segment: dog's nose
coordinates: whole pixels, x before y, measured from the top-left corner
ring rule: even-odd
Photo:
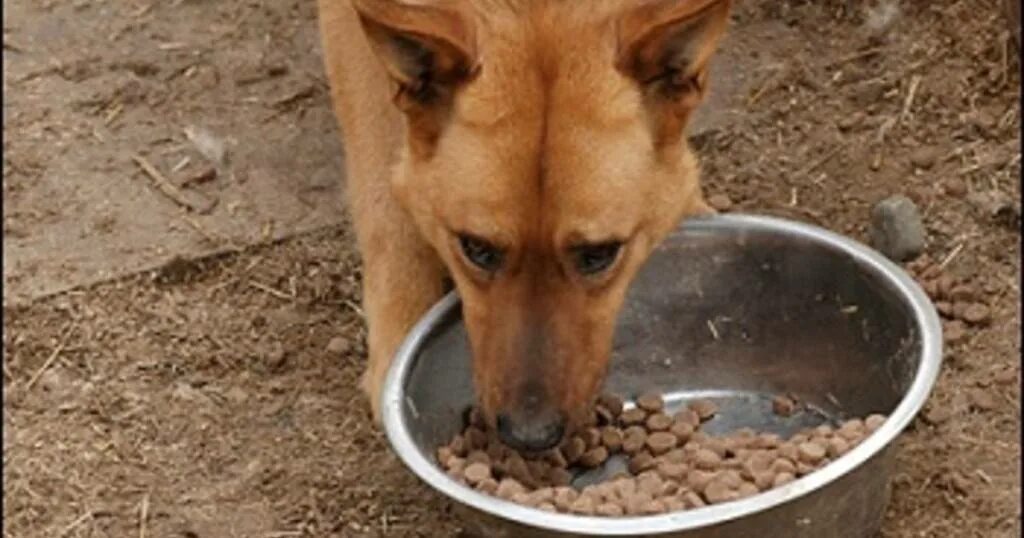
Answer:
[[[499,437],[505,444],[517,450],[532,451],[543,451],[558,445],[562,440],[566,430],[564,418],[556,413],[546,413],[536,414],[514,419],[512,414],[501,413],[496,416],[496,424]]]

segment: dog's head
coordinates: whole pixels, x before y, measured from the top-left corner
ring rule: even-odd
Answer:
[[[725,29],[731,0],[598,0],[583,2],[552,0],[353,0],[370,43],[396,84],[395,102],[407,119],[406,141],[393,177],[395,194],[448,267],[460,293],[473,354],[475,385],[485,414],[510,445],[539,450],[557,443],[566,431],[581,420],[605,376],[616,318],[629,284],[655,245],[700,203],[697,162],[686,143],[683,129],[706,89],[708,61]]]

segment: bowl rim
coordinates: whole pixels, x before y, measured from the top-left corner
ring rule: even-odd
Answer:
[[[756,229],[798,236],[827,245],[850,256],[859,264],[889,281],[903,301],[911,308],[921,339],[920,361],[909,389],[882,426],[849,452],[823,468],[785,485],[737,501],[667,514],[613,518],[552,513],[521,505],[478,492],[452,479],[423,454],[412,440],[402,409],[404,384],[421,346],[461,302],[455,291],[450,292],[433,306],[411,330],[395,354],[381,394],[382,419],[388,439],[401,460],[423,481],[453,500],[495,517],[533,528],[556,532],[600,536],[622,536],[676,532],[706,528],[786,504],[840,479],[883,450],[905,429],[927,400],[938,376],[942,360],[942,326],[933,304],[918,284],[903,270],[878,252],[852,239],[813,225],[769,216],[730,214],[689,219],[681,224],[676,230],[704,231]]]

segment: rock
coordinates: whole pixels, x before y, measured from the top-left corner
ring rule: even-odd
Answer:
[[[871,234],[871,241],[874,247],[891,259],[897,262],[903,262],[917,257],[925,248],[926,234],[917,206],[907,197],[899,195],[894,195],[876,204],[872,211]]]
[[[939,147],[924,146],[911,153],[909,157],[911,164],[917,168],[927,170],[932,168],[939,159]]]
[[[341,355],[346,353],[352,348],[347,340],[341,337],[333,337],[328,343],[325,349],[329,354],[336,355]]]
[[[716,194],[711,196],[707,200],[708,204],[717,211],[722,212],[726,212],[733,208],[733,202],[726,194]]]
[[[981,389],[972,389],[968,394],[968,399],[971,407],[979,411],[991,411],[997,407],[997,403],[995,399],[988,391]]]

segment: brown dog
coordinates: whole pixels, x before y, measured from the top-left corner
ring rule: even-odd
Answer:
[[[321,29],[334,106],[344,136],[350,204],[364,266],[364,301],[369,327],[369,365],[362,384],[378,417],[379,392],[393,354],[410,327],[444,293],[444,279],[450,276],[460,294],[473,355],[474,382],[485,416],[509,445],[540,450],[558,443],[590,404],[605,375],[615,321],[629,283],[654,247],[684,216],[710,212],[699,191],[697,161],[683,136],[687,121],[706,92],[708,62],[726,27],[731,0],[319,0]]]

